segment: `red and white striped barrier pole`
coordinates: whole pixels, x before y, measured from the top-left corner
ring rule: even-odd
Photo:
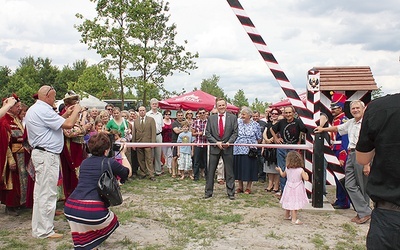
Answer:
[[[297,112],[305,125],[314,128],[317,126],[312,118],[312,114],[305,106],[282,69],[280,67],[277,61],[259,33],[256,29],[254,25],[242,6],[238,0],[227,0],[228,3],[250,38],[260,54],[264,61],[267,65],[289,100],[291,104],[295,107]]]
[[[277,148],[287,149],[302,150],[308,150],[312,148],[312,145],[298,144],[245,144],[241,143],[239,144],[229,144],[229,146],[246,146],[250,147]],[[196,146],[201,145],[196,143],[135,143],[127,142],[125,143],[114,143],[117,144],[123,144],[127,146],[125,147],[133,147],[142,148],[155,147],[176,146]],[[202,145],[216,146],[218,144],[214,143],[203,143],[205,144],[201,144]],[[222,144],[225,145],[227,144]]]

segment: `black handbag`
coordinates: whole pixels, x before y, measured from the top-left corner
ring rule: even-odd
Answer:
[[[257,158],[257,153],[258,155],[257,148],[249,148],[248,156],[251,158]]]
[[[104,170],[104,160],[107,160],[103,158],[102,165],[102,173],[98,181],[97,191],[107,207],[110,206],[116,206],[122,204],[123,201],[121,193],[119,184],[117,180],[113,174],[110,164],[109,159],[107,159],[108,166],[108,169]]]

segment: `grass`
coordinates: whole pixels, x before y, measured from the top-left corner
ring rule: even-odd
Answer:
[[[283,212],[277,199],[264,191],[266,184],[254,183],[252,195],[238,194],[233,202],[227,199],[225,186],[216,184],[213,199],[203,200],[205,181],[194,182],[188,179],[178,180],[165,175],[158,177],[156,181],[144,180],[130,180],[122,186],[124,202],[121,206],[111,208],[118,217],[120,226],[115,233],[100,246],[101,249],[136,249],[145,250],[160,249],[173,250],[196,249],[272,249],[365,249],[365,238],[353,224],[343,223],[334,231],[332,236],[321,233],[317,230],[331,230],[328,224],[322,222],[332,220],[338,213],[322,213],[315,215],[300,211],[300,218],[315,220],[313,227],[305,226],[293,226],[287,221],[282,220]],[[24,210],[20,217],[0,216],[0,249],[52,249],[61,250],[73,248],[69,226],[64,216],[59,216],[54,220],[57,231],[64,234],[64,238],[59,240],[46,240],[35,239],[30,236],[30,228],[31,210]],[[58,203],[58,209],[62,209],[62,204]],[[2,227],[11,223],[16,225]]]

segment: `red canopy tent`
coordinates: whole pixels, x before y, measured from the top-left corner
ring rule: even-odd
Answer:
[[[278,108],[288,106],[292,105],[291,104],[289,100],[290,99],[283,99],[283,100],[273,104],[268,107],[274,108]],[[305,93],[301,93],[299,96],[303,103],[305,103],[307,99],[307,92],[303,92]]]
[[[192,110],[196,110],[201,107],[209,111],[215,107],[215,101],[216,97],[200,90],[195,91],[191,92],[175,97],[163,100],[159,102],[159,107],[162,109],[169,109],[176,110],[174,109]],[[235,113],[239,113],[239,108],[233,105],[228,103],[227,110]]]

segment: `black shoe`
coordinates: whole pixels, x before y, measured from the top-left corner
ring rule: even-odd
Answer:
[[[349,206],[344,206],[338,205],[334,205],[333,208],[336,209],[348,209],[351,207]]]
[[[19,216],[19,212],[16,208],[12,207],[7,207],[6,206],[5,211],[7,215],[15,216]]]
[[[235,196],[233,195],[229,195],[231,196],[228,196],[230,200],[235,200]]]
[[[204,199],[208,199],[212,198],[212,195],[206,195],[202,198]]]
[[[152,177],[150,177],[149,180],[152,181],[156,181],[156,178]]]
[[[141,175],[137,178],[142,179],[144,179],[148,176],[144,175]]]

